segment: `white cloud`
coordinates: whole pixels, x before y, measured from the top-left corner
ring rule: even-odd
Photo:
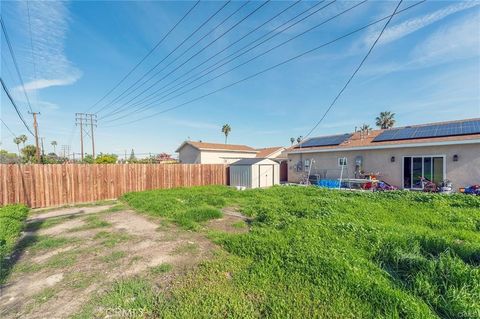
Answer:
[[[480,55],[480,14],[477,13],[461,20],[460,22],[449,26],[440,28],[423,42],[415,47],[411,54],[412,60],[417,64],[428,64],[433,63],[437,64],[442,62],[473,57]]]
[[[28,39],[32,38],[34,56],[26,55],[30,60],[35,59],[31,63],[35,62],[36,70],[36,75],[32,74],[28,77],[32,80],[25,82],[25,88],[30,91],[41,90],[53,86],[69,85],[74,83],[81,77],[81,73],[68,59],[65,52],[65,44],[70,16],[67,3],[58,1],[53,2],[32,1],[28,2],[30,16],[31,30],[31,36],[29,27],[28,15],[22,14],[24,21],[22,21],[24,32],[24,36]],[[27,1],[18,2],[18,10],[24,13],[27,11]],[[16,86],[15,91],[21,89]],[[28,52],[31,48],[28,44]]]
[[[476,1],[467,1],[453,4],[449,6],[419,17],[413,18],[387,28],[381,38],[381,44],[384,44],[395,41],[423,28],[448,16],[455,13],[480,5],[480,2]],[[378,30],[374,29],[363,40],[365,46],[369,46],[375,40],[378,35]]]

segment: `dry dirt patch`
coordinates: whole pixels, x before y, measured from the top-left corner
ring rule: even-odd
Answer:
[[[200,233],[183,231],[172,225],[160,227],[160,222],[129,210],[113,212],[104,212],[111,206],[96,206],[92,207],[56,210],[34,215],[30,223],[53,218],[66,217],[49,227],[30,231],[28,235],[37,240],[25,248],[0,296],[0,318],[66,318],[77,312],[93,295],[110,288],[114,281],[126,277],[151,273],[151,267],[167,264],[173,269],[165,274],[159,274],[151,278],[159,285],[167,285],[172,276],[188,269],[210,255],[214,246]],[[84,229],[93,213],[100,222],[98,227]],[[72,219],[67,217],[73,214],[77,217]]]

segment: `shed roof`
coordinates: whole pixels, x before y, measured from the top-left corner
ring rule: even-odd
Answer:
[[[267,162],[270,164],[277,164],[278,166],[278,163],[270,159],[266,158],[246,158],[237,161],[231,164],[231,165],[235,166],[236,165],[252,165],[257,164],[261,162]]]

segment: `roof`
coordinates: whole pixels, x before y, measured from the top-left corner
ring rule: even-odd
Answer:
[[[192,142],[194,141],[184,141],[176,151],[177,153],[184,145],[188,144],[198,149],[198,150],[217,151],[234,151],[243,152],[254,153],[258,152],[254,148],[244,145],[224,144],[218,143]]]
[[[257,149],[258,153],[256,155],[257,158],[267,158],[271,155],[279,151],[283,151],[285,148],[280,146],[278,147],[272,147]]]
[[[373,148],[412,147],[417,146],[421,146],[425,144],[437,143],[442,144],[455,144],[455,142],[476,143],[480,143],[480,134],[460,135],[453,136],[435,137],[413,139],[395,140],[389,141],[373,142],[374,138],[386,130],[380,129],[382,130],[371,130],[368,135],[363,134],[360,132],[354,132],[351,137],[338,145],[322,146],[303,148],[296,145],[288,149],[288,153],[298,153],[316,151],[314,150],[323,151],[333,151],[366,148],[364,149]],[[458,121],[453,121],[433,123],[418,125],[412,125],[407,127],[418,127],[436,124],[443,124],[467,121],[468,120],[456,120]],[[473,119],[468,119],[469,121]]]
[[[229,165],[252,165],[265,161],[271,162],[273,164],[278,164],[278,163],[267,158],[261,158],[255,157],[257,158],[247,158],[239,160]]]

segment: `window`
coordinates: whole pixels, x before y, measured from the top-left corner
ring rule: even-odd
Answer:
[[[338,165],[341,166],[347,166],[347,158],[345,157],[340,157],[342,158],[338,158]]]
[[[403,157],[403,187],[409,189],[423,189],[423,179],[433,182],[438,185],[445,179],[444,173],[445,171],[445,164],[443,156],[417,156],[413,157]]]

